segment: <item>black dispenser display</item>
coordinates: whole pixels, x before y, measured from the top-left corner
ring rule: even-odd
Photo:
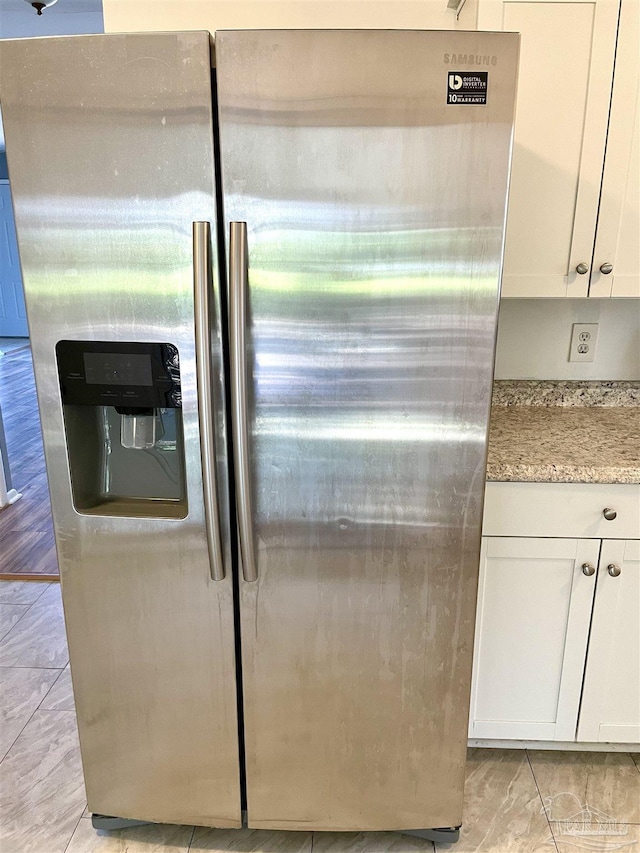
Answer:
[[[78,512],[87,514],[144,517],[186,517],[187,507],[179,355],[176,346],[166,343],[64,341],[57,342],[56,354],[63,409],[74,506]]]

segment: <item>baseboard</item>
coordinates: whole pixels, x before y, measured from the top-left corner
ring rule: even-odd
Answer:
[[[468,747],[523,749],[529,749],[575,751],[640,753],[640,744],[636,743],[621,744],[617,743],[610,743],[551,741],[518,740],[498,739],[480,739],[474,738],[468,740]]]
[[[0,581],[43,582],[53,583],[60,582],[60,577],[56,574],[50,574],[28,573],[20,572],[22,573],[0,573]]]
[[[16,489],[10,488],[6,493],[6,500],[3,499],[2,503],[0,503],[0,511],[16,503],[22,497],[22,493],[19,493]]]

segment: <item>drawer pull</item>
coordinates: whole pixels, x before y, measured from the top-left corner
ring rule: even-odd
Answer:
[[[590,577],[594,575],[597,569],[591,564],[586,562],[582,564],[582,571],[585,576]]]
[[[621,572],[621,568],[617,565],[611,562],[607,567],[608,574],[613,578],[620,576]]]
[[[614,509],[607,507],[603,509],[603,515],[606,520],[609,521],[616,519],[618,513]]]

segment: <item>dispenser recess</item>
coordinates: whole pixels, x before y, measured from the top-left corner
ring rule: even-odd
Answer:
[[[187,508],[179,355],[176,346],[166,343],[112,342],[62,340],[55,345],[64,419],[66,443],[74,507],[78,512],[91,515],[184,518],[187,514]]]

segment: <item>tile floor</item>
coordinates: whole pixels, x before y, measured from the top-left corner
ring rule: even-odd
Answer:
[[[215,830],[185,826],[144,826],[107,834],[95,833],[87,816],[58,584],[0,581],[0,853],[177,853],[215,851],[267,853],[435,853],[432,843],[390,833],[366,834]],[[460,842],[452,847],[438,844],[435,849],[452,853],[566,853],[620,851],[640,853],[640,755],[473,749],[469,754],[463,833]]]

